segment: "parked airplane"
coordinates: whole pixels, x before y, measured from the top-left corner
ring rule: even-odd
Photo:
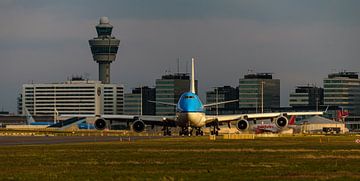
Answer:
[[[255,124],[257,123],[251,124],[250,124],[248,129],[242,130],[240,131],[243,132],[247,132],[259,134],[262,133],[280,133],[286,131],[290,129],[294,129],[298,128],[295,124],[295,116],[291,116],[290,120],[288,121],[288,125],[286,128],[282,127],[278,127],[275,123],[270,121],[271,120],[261,120],[261,123]],[[256,122],[255,120],[254,122]]]
[[[167,105],[176,107],[176,114],[172,116],[157,116],[135,115],[97,115],[94,123],[95,128],[99,130],[109,129],[118,123],[127,123],[136,132],[140,132],[144,131],[146,125],[151,125],[152,129],[155,126],[163,126],[164,135],[171,135],[170,127],[181,127],[180,135],[192,135],[194,129],[196,135],[203,135],[202,129],[204,126],[212,128],[211,134],[218,135],[219,124],[226,123],[230,127],[232,122],[236,122],[236,128],[241,131],[249,129],[250,125],[249,120],[272,119],[275,126],[280,129],[287,127],[289,122],[287,116],[306,115],[322,115],[324,112],[289,112],[267,113],[246,114],[224,115],[205,115],[205,109],[206,107],[238,101],[239,100],[228,101],[209,104],[203,104],[196,94],[195,87],[195,77],[194,58],[192,59],[191,80],[190,91],[182,94],[177,104],[153,101],[154,103]]]

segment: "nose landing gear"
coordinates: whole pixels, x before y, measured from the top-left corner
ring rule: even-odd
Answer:
[[[193,131],[191,127],[181,127],[181,129],[179,133],[180,136],[185,136],[186,135],[191,136],[192,135],[192,131]]]
[[[162,130],[163,131],[163,135],[166,136],[171,136],[171,130],[168,128],[170,127],[164,126]]]

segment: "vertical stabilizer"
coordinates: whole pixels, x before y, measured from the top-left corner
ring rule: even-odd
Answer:
[[[25,115],[27,120],[27,124],[30,125],[30,124],[35,122],[35,121],[30,113],[26,107],[25,108]]]
[[[196,93],[195,86],[195,69],[194,65],[195,67],[194,63],[195,65],[194,61],[195,63],[195,58],[192,58],[191,71],[191,79],[190,92],[194,93],[194,94]]]

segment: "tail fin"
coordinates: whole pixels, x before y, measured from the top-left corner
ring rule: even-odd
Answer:
[[[192,62],[191,73],[191,79],[190,92],[194,93],[194,94],[196,93],[195,86],[195,58],[192,58]]]
[[[25,108],[25,115],[27,120],[27,124],[30,125],[30,124],[35,122],[32,116],[26,107]]]
[[[289,125],[294,125],[295,123],[296,116],[293,115],[293,117],[292,115],[289,121]]]

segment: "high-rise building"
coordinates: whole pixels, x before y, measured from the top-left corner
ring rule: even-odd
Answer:
[[[157,79],[156,82],[156,101],[172,103],[176,104],[178,101],[182,93],[186,92],[190,90],[190,77],[188,74],[180,73],[174,73],[176,74],[164,75],[163,75],[161,79]],[[156,104],[156,115],[174,115],[175,113],[175,106],[171,106],[159,104]]]
[[[289,105],[293,107],[308,107],[317,108],[322,105],[324,104],[324,89],[319,87],[313,86],[299,86],[293,91],[295,92],[290,93]]]
[[[123,86],[114,84],[103,84],[99,81],[95,81],[79,79],[73,79],[63,83],[41,84],[24,84],[22,87],[22,92],[18,100],[22,102],[18,104],[20,113],[25,113],[25,108],[33,115],[50,116],[56,114],[56,111],[59,114],[93,114],[97,115],[102,114],[123,114]]]
[[[155,88],[150,88],[146,86],[142,87],[141,87],[133,89],[131,93],[125,93],[124,100],[124,114],[127,115],[155,115],[155,104],[148,101],[155,101]]]
[[[333,73],[328,75],[328,77],[324,79],[324,105],[333,105],[341,107],[345,110],[349,111],[350,116],[360,116],[360,80],[358,76],[358,73],[354,72],[348,72],[344,71],[344,72]]]
[[[234,100],[239,99],[239,92],[238,88],[236,88],[229,86],[224,86],[222,87],[216,87],[212,89],[214,90],[208,91],[206,93],[206,102],[207,104],[219,102]],[[207,112],[210,114],[232,114],[236,112],[239,109],[238,102],[232,102],[234,103],[222,104],[214,106],[208,108]]]
[[[260,112],[263,110],[269,110],[273,108],[280,108],[280,79],[273,79],[271,73],[257,73],[255,74],[250,74],[243,76],[245,77],[239,80],[239,108],[242,109],[252,108],[256,110],[256,112]]]
[[[109,19],[106,17],[101,17],[100,19],[100,23],[96,26],[96,30],[98,35],[99,36],[89,40],[89,43],[93,57],[94,61],[96,61],[99,65],[99,80],[104,84],[110,84],[110,64],[115,60],[119,45],[120,41],[120,40],[113,37],[111,35],[113,27],[109,22]]]

